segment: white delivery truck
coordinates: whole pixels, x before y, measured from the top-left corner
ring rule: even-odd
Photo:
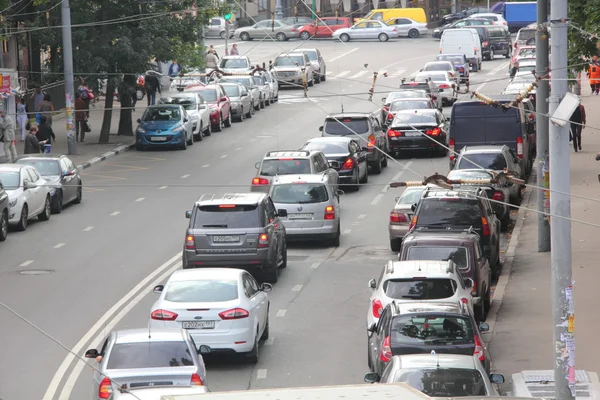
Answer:
[[[481,69],[482,61],[482,48],[481,39],[476,29],[468,28],[463,28],[461,29],[448,29],[444,31],[440,40],[440,54],[464,54],[468,60],[473,72],[477,72]]]

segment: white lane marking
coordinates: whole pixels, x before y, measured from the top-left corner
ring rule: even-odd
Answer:
[[[337,78],[340,78],[345,76],[349,74],[352,71],[346,70],[348,71],[343,71],[333,77]]]
[[[486,86],[487,82],[485,82],[483,83],[474,90],[478,92],[481,91],[484,86]]]
[[[163,186],[159,187],[159,190],[163,190],[168,188],[168,186]]]
[[[333,62],[350,54],[358,50],[359,50],[359,48],[355,48],[347,52],[337,56],[327,61],[328,62]]]
[[[71,364],[75,358],[73,354],[80,354],[86,344],[94,338],[96,339],[90,343],[90,348],[96,348],[104,338],[105,334],[100,334],[101,331],[110,332],[117,323],[137,304],[147,295],[147,290],[141,290],[154,286],[163,281],[172,273],[182,265],[178,260],[182,257],[180,252],[154,271],[139,283],[100,318],[96,323],[71,350],[71,351],[65,358],[56,372],[42,400],[52,400],[55,396],[58,386],[65,376],[67,369]],[[68,400],[73,387],[86,363],[79,360],[71,371],[70,375],[61,393],[59,400]],[[117,315],[113,315],[126,303],[129,303]],[[152,280],[162,272],[165,272],[153,281]],[[133,297],[139,292],[138,297]]]
[[[242,150],[242,147],[239,147],[234,150],[238,151]]]
[[[381,194],[376,195],[372,202],[370,204],[373,206],[377,205],[379,201],[380,201],[383,196],[383,194],[379,193]]]
[[[504,69],[507,68],[510,62],[510,61],[503,63],[497,67],[488,72],[486,75],[491,76],[491,75],[495,75]]]
[[[352,230],[351,229],[348,229],[344,230],[342,234],[345,235],[346,235],[350,234]]]
[[[255,379],[266,379],[267,375],[267,369],[258,369],[257,372],[257,378]]]
[[[317,263],[313,263],[310,268],[313,269],[317,269],[320,265],[320,263],[316,262]]]
[[[137,199],[134,201],[139,202],[146,200],[144,199],[146,198],[142,197]]]
[[[275,337],[271,336],[264,342],[264,345],[269,346],[273,345],[274,343]]]
[[[226,154],[223,155],[219,158],[223,159],[229,156]]]
[[[271,138],[274,136],[268,135],[258,135],[260,136],[256,136],[256,138]]]
[[[276,317],[284,317],[287,311],[286,309],[281,309],[276,313]]]
[[[388,75],[388,76],[392,78],[399,77],[404,73],[406,72],[406,69],[400,69],[393,73],[394,74]]]
[[[66,243],[59,243],[52,248],[57,249],[58,249],[66,245]]]
[[[202,166],[202,168],[206,168],[210,166],[210,164],[206,164]]]
[[[181,179],[185,179],[189,177],[190,175],[191,174],[186,174],[180,177]]]
[[[358,216],[358,219],[363,219],[367,217],[367,214],[362,214]]]
[[[387,192],[390,187],[390,185],[388,184],[382,189],[381,193],[387,193]]]
[[[33,262],[34,264],[34,260],[28,260],[26,261],[21,264],[20,263],[20,267],[26,267],[32,264]]]
[[[115,216],[121,213],[119,212],[121,211],[116,211],[112,213],[111,212],[110,216]]]
[[[401,177],[404,172],[404,170],[403,170],[399,172],[392,178],[392,181],[396,181]]]
[[[366,70],[362,70],[357,73],[349,77],[349,79],[356,79],[370,72]]]
[[[301,291],[301,290],[303,286],[304,285],[297,285],[293,287],[292,290],[292,291],[297,292]]]
[[[95,228],[93,226],[89,226],[87,227],[86,227],[83,231],[87,232],[92,230],[93,229]]]

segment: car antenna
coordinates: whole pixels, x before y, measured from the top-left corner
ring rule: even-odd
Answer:
[[[437,356],[436,361],[436,367],[439,368],[440,368],[439,361],[439,354],[436,353],[435,350],[432,350],[431,353],[431,355],[433,355]]]

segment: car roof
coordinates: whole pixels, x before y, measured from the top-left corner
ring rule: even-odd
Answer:
[[[185,281],[199,279],[238,279],[245,271],[241,269],[227,268],[195,268],[189,269],[176,270],[169,279],[169,282],[174,281]]]
[[[400,277],[428,276],[429,277],[447,277],[449,273],[453,273],[452,269],[453,263],[450,261],[428,260],[412,260],[410,261],[391,261],[393,268],[391,273],[395,278]]]
[[[461,154],[466,153],[499,153],[503,151],[507,146],[505,145],[481,145],[479,146],[466,146],[461,149]]]
[[[227,56],[223,56],[222,59],[246,59],[249,57],[245,55],[225,55]]]
[[[413,98],[399,98],[392,100],[391,104],[396,103],[397,103],[405,101],[426,101],[428,102],[432,100],[429,98],[421,97],[423,98],[415,97]]]
[[[276,176],[273,180],[272,185],[290,184],[299,183],[326,183],[327,177],[321,174],[298,174],[294,175],[290,174],[291,175],[282,175]]]
[[[114,332],[116,343],[138,343],[161,342],[170,341],[174,342],[179,341],[183,341],[184,337],[182,329],[176,328],[153,328],[150,330],[147,328],[141,328],[137,329],[121,330]]]
[[[441,301],[425,302],[413,301],[415,302],[403,303],[396,303],[398,309],[400,314],[407,314],[428,312],[441,313],[446,313],[463,314],[463,310],[458,302]]]
[[[396,115],[401,114],[437,114],[439,111],[436,109],[416,109],[412,110],[399,110],[396,114]],[[416,98],[416,100],[422,100],[424,99]]]
[[[16,160],[31,159],[35,159],[42,160],[40,159],[51,160],[58,160],[61,158],[66,158],[66,156],[65,155],[46,153],[48,154],[36,154],[22,155],[17,157]]]
[[[301,49],[296,49],[295,48],[294,53],[299,52],[318,52],[317,48],[299,48]]]
[[[313,154],[319,150],[278,150],[276,151],[270,151],[265,154],[264,159],[270,159],[287,158],[291,157],[296,158],[309,158]]]
[[[235,86],[244,87],[243,85],[237,82],[233,82],[233,81],[231,82],[224,82],[220,84],[223,86]]]
[[[447,60],[435,60],[426,63],[425,66],[432,64],[448,63],[452,64],[453,63]],[[432,71],[421,71],[424,72],[434,72]]]
[[[372,113],[362,112],[344,112],[342,113],[334,113],[328,114],[326,118],[334,118],[338,119],[347,118],[352,118],[356,117],[360,118],[371,117]]]
[[[335,143],[346,144],[354,140],[354,141],[357,140],[351,137],[337,137],[329,136],[327,137],[318,137],[309,139],[307,142],[313,143],[317,143],[321,142],[326,143]]]
[[[443,354],[433,353],[431,354],[410,354],[393,356],[399,360],[401,369],[432,369],[441,368],[474,369],[478,369],[475,359],[473,355],[449,354]]]
[[[189,89],[194,89],[192,90],[188,90],[188,92],[195,91],[211,90],[215,90],[217,89],[219,85],[211,84],[207,84],[209,85],[195,85]],[[195,87],[195,86],[197,86],[199,87]]]
[[[10,172],[20,172],[20,170],[26,165],[14,164],[0,164],[0,169],[1,171]],[[27,166],[30,167],[32,166]]]
[[[407,243],[411,241],[428,242],[432,242],[423,246],[433,246],[437,243],[442,246],[453,245],[464,245],[466,241],[473,243],[479,242],[480,239],[478,234],[474,231],[463,231],[459,232],[453,231],[435,231],[419,230],[417,229],[406,235],[402,243]]]
[[[251,192],[246,193],[239,193],[215,194],[204,194],[197,200],[196,204],[200,206],[205,206],[225,204],[246,205],[255,205],[261,202],[267,195],[265,193]]]
[[[424,194],[423,200],[431,199],[452,198],[477,199],[474,192],[478,191],[481,188],[474,186],[463,186],[452,189],[438,188],[432,188],[427,190]]]

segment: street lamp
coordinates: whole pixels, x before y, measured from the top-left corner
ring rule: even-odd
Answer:
[[[275,15],[275,19],[277,20],[279,20],[283,19],[283,8],[281,2],[281,0],[276,0]]]

